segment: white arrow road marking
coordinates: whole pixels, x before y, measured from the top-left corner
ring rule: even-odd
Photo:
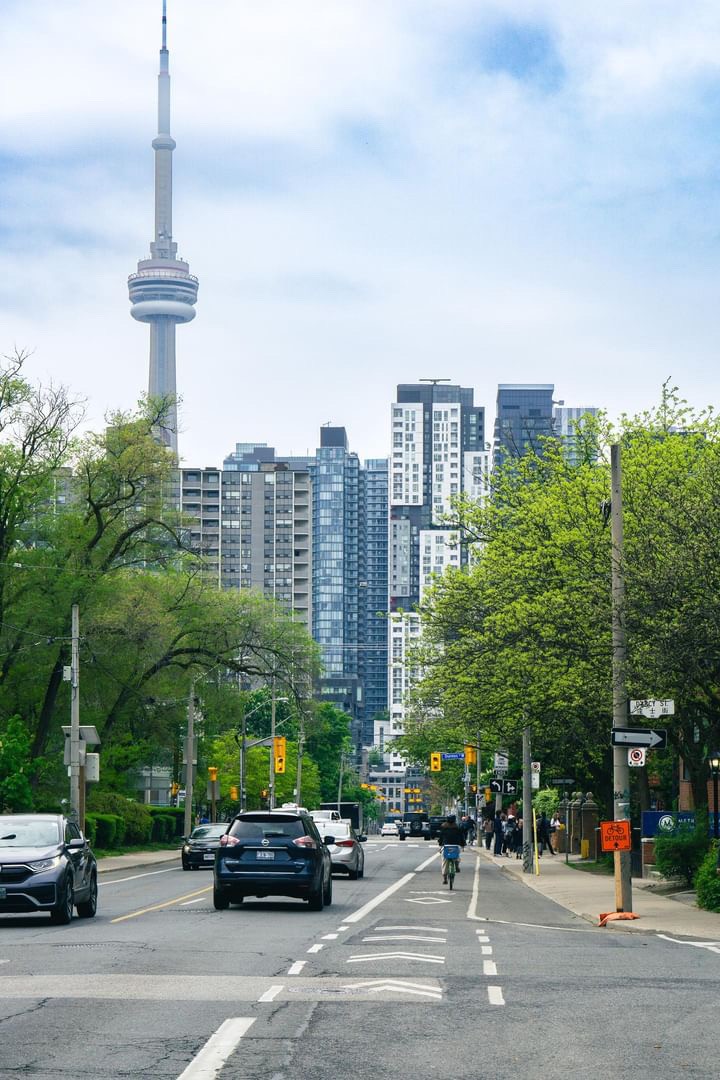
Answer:
[[[415,954],[407,952],[398,951],[387,953],[359,954],[350,957],[346,962],[349,963],[364,962],[383,959],[399,959],[416,960],[422,962],[426,962],[443,964],[445,961],[444,957],[432,954]]]
[[[409,902],[424,905],[451,903],[452,901],[448,898],[443,899],[432,897],[421,898],[412,899],[406,899],[405,902]]]
[[[299,974],[306,965],[306,961],[298,961],[294,962],[288,970],[288,975],[295,975]]]
[[[272,1002],[284,988],[283,984],[273,985],[258,998],[258,1002]]]
[[[488,993],[489,1003],[492,1005],[505,1005],[505,1001],[503,995],[501,986],[488,986]]]
[[[497,969],[496,965],[493,961],[485,960],[483,962],[483,975],[488,976],[497,976]]]
[[[424,935],[400,934],[390,934],[363,938],[363,943],[369,943],[387,941],[415,941],[445,944],[447,943],[447,938],[441,937],[432,937]]]
[[[317,953],[323,949],[324,945],[320,943],[312,945],[306,952],[310,954]]]
[[[353,984],[345,984],[344,988],[350,989],[367,988],[370,993],[388,991],[414,994],[420,996],[427,996],[436,1000],[442,1000],[442,989],[431,986],[397,980],[371,980],[363,982],[357,982]]]
[[[703,948],[716,953],[720,953],[720,942],[705,942],[691,941],[676,939],[667,935],[660,933],[656,936],[670,942],[688,946]]]
[[[440,934],[446,934],[449,932],[447,928],[441,928],[422,925],[414,924],[412,925],[394,925],[380,926],[376,927],[376,932],[381,932],[395,930],[422,931],[422,930]]]
[[[232,1018],[225,1020],[179,1077],[178,1080],[213,1080],[219,1073],[235,1049],[239,1042],[254,1022],[254,1018]]]

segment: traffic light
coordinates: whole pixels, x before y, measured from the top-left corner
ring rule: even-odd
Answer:
[[[172,782],[171,787],[171,795],[174,799],[178,795],[179,789],[179,784],[176,782]]]
[[[263,788],[262,790],[261,788],[261,798],[265,799],[266,798],[267,798],[269,794],[269,790],[267,788]]]
[[[486,803],[490,803],[492,800],[492,791],[490,787],[486,785],[485,790],[485,795]]]
[[[238,787],[234,785],[230,787],[229,793],[231,801],[237,801],[239,797]]]
[[[286,741],[285,737],[275,737],[273,741],[274,773],[279,774],[285,773],[286,753]]]
[[[478,790],[477,785],[473,783],[474,784],[470,784],[470,789],[471,793],[475,794]]]
[[[208,769],[209,780],[213,783],[217,781],[218,771],[218,767],[209,766]]]
[[[442,758],[440,752],[432,752],[430,755],[430,771],[435,772],[441,771],[442,765]]]
[[[473,746],[469,745],[465,745],[464,750],[465,765],[473,765],[477,764],[477,749]]]

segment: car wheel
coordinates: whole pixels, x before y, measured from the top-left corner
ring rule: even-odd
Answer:
[[[73,917],[74,901],[72,885],[68,877],[60,890],[60,896],[56,907],[51,910],[50,915],[51,922],[60,925],[66,925],[70,923]]]
[[[224,890],[214,887],[213,892],[213,903],[215,910],[228,910],[230,903],[230,899]]]
[[[183,859],[182,862],[182,867],[183,871],[189,871],[190,867],[188,863]]]
[[[348,868],[348,876],[350,880],[357,880],[359,873],[358,869],[353,870]]]
[[[244,902],[245,897],[243,896],[233,896],[232,901],[231,901],[233,904],[240,905]]]
[[[332,895],[333,885],[332,878],[333,877],[329,876],[327,886],[323,894],[323,902],[325,906],[331,905],[332,901]]]
[[[358,877],[362,879],[363,877],[364,879],[364,861],[363,861],[358,870]]]
[[[95,916],[97,909],[97,902],[98,892],[97,877],[93,873],[88,896],[84,901],[77,903],[76,907],[79,918],[91,918]]]
[[[312,911],[322,911],[324,906],[324,889],[322,883],[321,883],[318,889],[311,893],[308,899],[309,909]]]

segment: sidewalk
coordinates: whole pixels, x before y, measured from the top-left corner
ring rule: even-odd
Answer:
[[[118,856],[109,856],[98,859],[98,874],[119,870],[126,870],[139,868],[158,863],[163,863],[180,860],[180,847],[172,850],[161,850],[149,852],[138,851]]]
[[[508,873],[521,880],[524,884],[597,926],[601,913],[615,911],[614,878],[610,875],[603,875],[580,871],[566,865],[564,855],[546,856],[540,859],[540,875],[522,873],[522,860],[495,857],[483,848],[469,848],[483,860],[494,864],[501,872]],[[633,910],[638,920],[612,921],[607,924],[607,929],[629,932],[654,932],[720,941],[720,914],[704,911],[691,904],[671,899],[654,891],[657,882],[633,878]],[[578,857],[571,856],[571,861],[579,861]]]

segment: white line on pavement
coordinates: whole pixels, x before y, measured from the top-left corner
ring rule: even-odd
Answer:
[[[307,953],[312,954],[317,953],[323,949],[324,945],[322,943],[313,944],[308,950],[307,948]]]
[[[415,941],[446,944],[448,938],[440,937],[432,937],[424,935],[402,934],[389,934],[363,938],[363,943],[367,943],[387,941]]]
[[[415,868],[415,872],[421,871],[436,859],[440,857],[440,852],[438,851],[423,862]]]
[[[492,955],[492,947],[489,945],[481,945],[481,955]]]
[[[720,943],[712,941],[711,942],[691,941],[677,939],[658,932],[657,937],[661,938],[670,942],[695,947],[703,948],[716,953],[720,953],[720,948],[717,947]]]
[[[207,898],[204,897],[198,897],[196,899],[184,902],[179,906],[188,906],[196,903],[201,902]]]
[[[485,960],[483,963],[483,976],[497,976],[497,969],[496,965],[493,961]]]
[[[505,1001],[502,992],[502,988],[498,986],[488,986],[488,993],[489,1003],[492,1005],[504,1005]]]
[[[345,923],[355,923],[359,921],[390,896],[409,882],[414,877],[414,873],[410,872],[391,885],[345,919]]]
[[[475,932],[479,934],[477,938],[478,943],[488,943],[489,939],[487,935],[483,934],[478,931]]]
[[[239,1042],[254,1022],[254,1018],[231,1018],[225,1020],[179,1077],[178,1080],[213,1080],[219,1073],[235,1049]]]
[[[5,964],[10,962],[10,960],[8,959],[0,959],[0,964]]]
[[[343,925],[339,927],[338,928],[338,932],[342,932],[347,930],[350,928],[347,926]]]
[[[467,911],[467,918],[473,920],[479,921],[480,917],[476,914],[479,892],[479,879],[480,857],[477,856],[473,879],[473,884],[471,896]]]
[[[258,998],[258,1002],[272,1002],[284,988],[283,984],[274,984]]]
[[[132,881],[149,876],[154,876],[174,871],[178,868],[174,866],[170,868],[157,871],[139,874],[128,877],[107,881],[100,880],[97,885],[100,887],[106,887],[130,881]]]
[[[431,926],[412,924],[414,925],[394,925],[380,926],[376,927],[376,932],[382,932],[392,930],[406,930],[413,931],[424,930],[439,934],[441,933],[445,934],[449,932],[447,928],[429,927]]]
[[[299,974],[306,965],[306,961],[295,961],[288,970],[287,975],[295,975]]]
[[[350,963],[364,962],[383,959],[402,959],[444,964],[445,960],[443,956],[432,954],[416,954],[399,951],[388,953],[360,954],[351,957],[345,962]]]
[[[325,935],[323,935],[323,940],[336,940],[340,934],[336,933],[329,933]]]

